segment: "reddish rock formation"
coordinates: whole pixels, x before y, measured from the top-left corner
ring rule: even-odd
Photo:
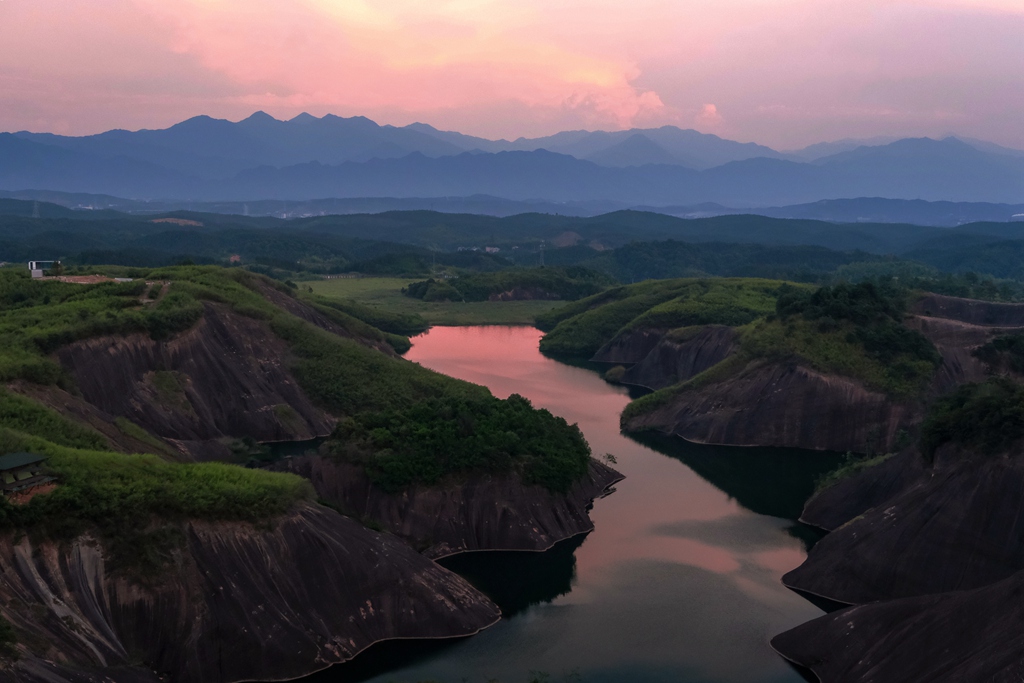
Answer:
[[[658,343],[642,360],[631,367],[625,373],[619,382],[649,388],[654,390],[673,385],[689,379],[714,366],[738,350],[738,335],[734,329],[726,326],[712,325],[693,332],[692,336],[677,340],[671,335],[664,336]]]
[[[830,614],[775,637],[771,643],[783,656],[812,670],[822,682],[901,683],[905,681],[1018,681],[1024,673],[1024,504],[1024,465],[1019,446],[1004,454],[977,454],[948,444],[938,450],[933,463],[926,463],[917,452],[906,452],[827,488],[808,503],[802,519],[835,530],[814,546],[805,563],[782,578],[786,586],[860,606]]]
[[[814,495],[804,506],[800,521],[827,531],[833,531],[872,508],[883,504],[929,476],[930,472],[916,448],[911,448],[855,475],[846,477]]]
[[[788,363],[754,363],[737,374],[695,391],[682,392],[651,412],[622,422],[624,430],[652,429],[702,443],[777,446],[846,451],[890,451],[898,448],[897,436],[901,430],[911,431],[924,413],[919,401],[902,402],[870,389],[855,379],[822,374],[795,361]],[[914,305],[914,310],[933,314],[910,316],[906,325],[923,333],[936,347],[943,359],[929,389],[933,397],[966,382],[982,381],[987,375],[1006,370],[989,367],[973,355],[973,351],[997,336],[1022,332],[1024,323],[1024,305],[988,303],[927,294]],[[616,337],[597,353],[593,360],[631,365],[618,381],[659,390],[689,379],[738,351],[738,339],[734,329],[710,325],[680,342],[662,330],[632,330]]]
[[[96,680],[153,680],[153,672],[179,683],[223,683],[246,680],[280,680],[298,677],[349,659],[374,642],[395,638],[440,638],[470,635],[498,620],[498,608],[461,578],[420,555],[392,536],[376,533],[325,508],[302,505],[268,530],[241,524],[191,522],[185,527],[185,548],[160,580],[141,583],[111,572],[99,544],[81,537],[64,550],[51,542],[36,546],[27,538],[0,540],[0,611],[19,633],[23,657],[2,675],[6,680],[74,682],[92,673]]]
[[[654,430],[674,434],[694,442],[748,446],[771,446],[840,451],[887,450],[894,448],[899,430],[910,426],[920,418],[915,406],[893,403],[886,395],[865,389],[859,382],[846,378],[822,374],[798,364],[753,364],[735,376],[697,390],[683,391],[652,411],[623,420],[623,428],[630,431]]]
[[[218,439],[249,436],[261,441],[305,440],[330,433],[334,418],[312,404],[299,387],[288,369],[289,348],[261,321],[242,316],[221,305],[207,303],[202,320],[191,329],[167,341],[155,341],[145,334],[88,339],[60,349],[56,355],[64,368],[73,376],[84,400],[106,414],[127,419],[180,448],[185,453],[199,459],[225,457],[229,451]]]
[[[887,500],[882,500],[825,537],[812,550],[803,564],[782,578],[788,586],[845,603],[861,604],[873,601],[976,588],[999,581],[1024,568],[1024,461],[1020,457],[956,455],[948,448],[939,454],[950,462],[916,470],[918,479]],[[837,501],[870,487],[877,477],[871,472],[849,483],[844,491],[826,492],[816,506],[838,508]],[[904,471],[911,475],[914,471],[903,462]]]
[[[592,459],[588,473],[566,494],[554,493],[538,485],[524,485],[517,475],[472,475],[441,486],[413,486],[399,494],[389,494],[374,486],[359,467],[320,454],[288,458],[275,464],[274,469],[292,472],[310,479],[319,497],[345,513],[374,524],[408,541],[428,557],[437,558],[465,551],[490,550],[516,550],[543,551],[560,541],[594,529],[587,510],[593,500],[606,494],[612,485],[623,478],[620,473]]]
[[[1024,675],[1024,573],[1019,572],[1012,577],[981,589],[868,604],[828,614],[775,637],[771,645],[784,657],[811,670],[822,683],[905,683],[923,681],[934,683],[1017,683]]]

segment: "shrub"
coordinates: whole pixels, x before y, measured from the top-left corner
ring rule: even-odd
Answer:
[[[930,411],[922,426],[921,449],[925,456],[931,458],[938,447],[950,442],[981,449],[991,453],[999,452],[1024,437],[1024,387],[1005,378],[992,378],[981,384],[967,384],[960,387],[951,394],[937,401]]]
[[[975,350],[972,354],[990,366],[997,366],[1004,358],[1012,371],[1019,373],[1024,373],[1024,335],[1019,334],[1001,336],[993,339],[989,342]]]
[[[518,289],[530,291],[545,298],[575,300],[598,293],[615,282],[612,278],[600,272],[576,266],[565,268],[514,268],[493,272],[461,273],[457,279],[441,281],[431,279],[411,284],[402,291],[408,296],[429,301],[448,300],[471,301],[487,301],[491,296]]]
[[[334,454],[365,466],[372,481],[385,490],[394,492],[413,483],[436,484],[449,474],[480,472],[502,473],[512,471],[520,473],[526,482],[539,484],[553,491],[564,492],[587,471],[590,450],[579,428],[545,410],[535,410],[528,400],[517,394],[505,400],[490,397],[469,399],[446,397],[426,400],[405,407],[359,415],[341,422],[333,435],[331,447]]]
[[[852,453],[847,453],[842,464],[837,468],[817,478],[815,482],[815,493],[820,492],[836,484],[840,481],[853,476],[882,463],[891,458],[893,454],[884,454],[876,456],[859,456]]]

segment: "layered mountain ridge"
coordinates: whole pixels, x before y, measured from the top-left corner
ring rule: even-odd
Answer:
[[[236,123],[199,116],[162,130],[111,131],[82,138],[24,132],[0,134],[0,189],[101,193],[137,198],[228,200],[382,197],[460,197],[482,194],[520,201],[541,200],[560,202],[611,201],[662,206],[714,202],[736,207],[769,206],[865,196],[889,198],[1009,203],[1024,202],[1024,158],[1011,149],[957,139],[905,139],[883,144],[834,147],[839,153],[818,156],[813,150],[788,155],[754,143],[741,143],[671,126],[611,132],[569,131],[544,138],[492,141],[415,124],[405,127],[381,126],[363,117],[308,116],[281,122],[261,112]]]

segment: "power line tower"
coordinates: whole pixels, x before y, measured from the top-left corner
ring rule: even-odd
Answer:
[[[540,249],[539,253],[540,259],[540,267],[545,267],[544,258],[545,243],[542,241],[540,245]]]

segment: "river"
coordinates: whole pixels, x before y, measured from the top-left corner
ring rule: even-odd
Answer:
[[[580,426],[597,457],[610,453],[626,479],[616,485],[613,494],[595,502],[591,515],[596,529],[587,536],[565,542],[545,553],[474,553],[448,559],[443,564],[467,577],[499,604],[507,618],[473,638],[437,643],[396,642],[375,646],[351,662],[310,677],[318,682],[413,681],[527,683],[532,672],[546,672],[549,681],[657,683],[722,682],[781,683],[805,680],[769,648],[771,636],[822,614],[818,608],[780,585],[781,575],[801,563],[815,534],[794,521],[818,474],[835,466],[835,456],[789,450],[697,446],[674,439],[632,440],[619,433],[618,416],[630,399],[626,389],[605,383],[596,372],[548,359],[538,352],[539,331],[531,327],[436,327],[416,338],[406,358],[445,374],[484,385],[500,398],[516,393]]]

